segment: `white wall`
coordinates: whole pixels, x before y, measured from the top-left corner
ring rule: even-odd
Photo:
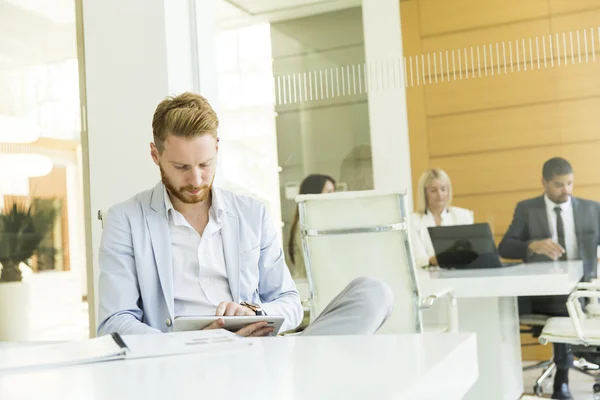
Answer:
[[[369,107],[371,139],[373,154],[373,171],[375,187],[377,190],[406,192],[410,210],[412,207],[412,185],[406,98],[406,88],[400,85],[395,85],[382,73],[373,77],[385,86],[382,90],[374,90],[369,93]],[[363,0],[362,12],[364,31],[366,63],[376,70],[386,71],[385,66],[391,62],[403,60],[403,48],[400,15],[400,5],[398,0]]]

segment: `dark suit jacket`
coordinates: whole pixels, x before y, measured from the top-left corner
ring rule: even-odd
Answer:
[[[516,207],[511,225],[501,241],[498,250],[501,257],[509,259],[520,259],[527,262],[551,261],[548,257],[538,254],[528,255],[528,245],[531,241],[551,238],[551,234],[544,197],[540,196],[535,198],[519,202]],[[579,249],[579,258],[584,261],[584,281],[596,276],[597,262],[597,247],[600,243],[600,203],[594,201],[571,197],[573,209],[576,235]]]

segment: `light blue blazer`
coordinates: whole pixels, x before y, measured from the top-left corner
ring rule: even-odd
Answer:
[[[99,253],[99,295],[98,336],[116,332],[123,334],[136,334],[172,331],[174,315],[173,271],[170,234],[164,198],[163,183],[159,184],[152,189],[138,194],[129,200],[111,207],[106,215]],[[296,328],[301,321],[303,314],[300,298],[285,262],[284,257],[276,232],[263,204],[252,198],[213,188],[224,206],[225,214],[221,232],[227,273],[233,300],[238,303],[244,301],[261,304],[267,315],[280,315],[286,317],[281,331]]]

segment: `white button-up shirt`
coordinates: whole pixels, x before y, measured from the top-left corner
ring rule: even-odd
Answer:
[[[436,226],[434,215],[428,210],[425,214],[414,212],[411,217],[411,239],[413,254],[417,267],[429,266],[429,259],[435,255],[435,251],[427,228]],[[468,225],[474,223],[474,213],[470,210],[453,206],[441,213],[441,226]]]
[[[182,214],[174,209],[165,187],[164,196],[170,230],[173,272],[174,311],[176,316],[214,315],[217,305],[223,301],[233,301],[228,279],[221,233],[222,220],[224,211],[223,205],[215,191],[211,191],[212,203],[209,213],[209,220],[202,236],[190,225]]]
[[[578,244],[576,234],[574,216],[571,198],[566,202],[561,204],[556,204],[549,199],[547,195],[544,195],[549,226],[552,239],[555,243],[559,243],[557,229],[557,217],[556,212],[554,209],[557,205],[562,209],[561,214],[563,222],[567,255],[567,260],[576,260],[580,258]]]

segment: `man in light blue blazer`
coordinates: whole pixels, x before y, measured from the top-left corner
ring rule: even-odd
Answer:
[[[99,286],[99,335],[115,332],[122,334],[172,332],[174,317],[186,315],[278,315],[286,317],[281,331],[295,329],[301,321],[303,312],[298,293],[285,262],[276,232],[264,205],[253,198],[237,195],[213,186],[218,154],[218,117],[205,98],[195,94],[185,93],[179,96],[167,98],[157,108],[152,122],[154,141],[150,146],[151,155],[161,174],[161,182],[154,187],[112,207],[106,216],[99,254],[100,275]],[[351,282],[303,333],[312,335],[331,334],[368,334],[376,332],[389,316],[393,306],[393,296],[387,284],[371,278],[358,278]],[[236,333],[245,336],[266,336],[273,330],[261,322],[245,327]],[[218,320],[208,328],[219,328],[224,321]]]

